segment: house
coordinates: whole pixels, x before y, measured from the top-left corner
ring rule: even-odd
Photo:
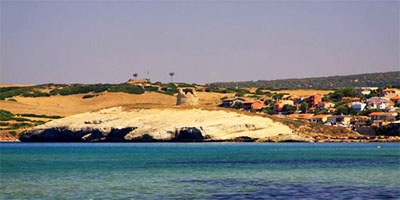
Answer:
[[[391,101],[396,104],[396,103],[399,104],[400,104],[400,95],[396,95],[398,96],[394,96],[390,98]]]
[[[360,102],[361,99],[357,97],[343,97],[342,100],[345,101],[356,102]]]
[[[336,115],[332,115],[334,116],[328,116],[327,118],[327,122],[330,122],[332,124],[343,124],[347,125],[350,124],[351,118],[350,116]]]
[[[265,107],[264,103],[260,101],[253,101],[249,102],[244,102],[243,105],[243,109],[248,111],[253,110],[260,110]]]
[[[368,121],[369,121],[369,117],[367,116],[355,116],[350,119],[350,124],[353,126],[354,130],[358,130],[359,127],[364,127],[369,126]]]
[[[389,98],[400,95],[400,89],[394,88],[387,88],[382,91],[382,96],[388,98]]]
[[[367,99],[367,108],[369,109],[373,109],[390,110],[394,105],[394,103],[388,99],[383,97],[371,97],[373,98]]]
[[[357,93],[360,93],[364,95],[368,95],[373,91],[375,91],[379,89],[378,87],[356,87],[354,88]]]
[[[293,106],[294,104],[295,103],[291,100],[279,100],[275,102],[274,105],[274,110],[278,112],[281,112],[283,108],[283,106],[287,104],[288,105],[289,105]]]
[[[334,108],[335,106],[335,104],[331,102],[322,102],[318,103],[318,104],[316,109],[319,110],[324,110],[322,109],[330,110]]]
[[[328,120],[326,119],[331,115],[327,115],[321,114],[323,115],[316,115],[311,118],[310,121],[314,123],[324,123]]]
[[[352,102],[351,105],[352,108],[357,112],[364,110],[367,104],[359,102]]]
[[[314,94],[316,95],[312,95],[306,98],[305,101],[309,106],[310,108],[313,107],[317,106],[321,101],[322,103],[322,95],[318,94]]]
[[[396,119],[397,113],[387,112],[373,112],[368,115],[370,119],[370,120],[375,121],[375,120],[390,121],[395,121]]]
[[[383,120],[374,120],[372,124],[372,126],[380,127],[383,126]]]
[[[307,98],[305,97],[295,97],[294,99],[293,97],[294,104],[300,104]]]
[[[235,103],[239,102],[242,103],[246,101],[244,100],[246,99],[242,98],[238,97],[240,98],[227,99],[223,100],[222,103],[222,107],[224,107],[229,108],[234,106],[235,104]]]
[[[355,116],[350,119],[350,124],[355,124],[361,122],[365,124],[369,119],[369,117],[367,116]]]

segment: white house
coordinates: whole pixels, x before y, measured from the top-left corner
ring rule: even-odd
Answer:
[[[365,103],[357,102],[353,102],[352,101],[351,106],[354,110],[358,112],[364,110],[367,104]]]

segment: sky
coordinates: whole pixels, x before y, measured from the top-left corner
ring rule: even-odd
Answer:
[[[395,71],[400,70],[399,1],[395,0],[369,1],[332,1],[326,0],[272,1],[204,1],[188,0],[184,1],[82,0],[49,0],[45,1],[33,0],[0,0],[0,83],[32,84],[53,83],[121,83],[133,78],[132,73],[138,73],[138,78],[149,78],[153,81],[169,82],[169,72],[175,72],[174,81],[190,83],[206,83],[228,81],[248,81],[314,77]]]

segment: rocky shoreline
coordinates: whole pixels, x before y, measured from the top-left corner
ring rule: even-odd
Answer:
[[[268,118],[259,116],[252,116],[241,113],[218,110],[186,109],[179,108],[167,109],[142,109],[130,110],[120,107],[116,107],[93,112],[84,113],[52,121],[29,130],[19,137],[19,141],[24,142],[400,142],[400,137],[368,137],[354,134],[354,136],[345,136],[341,135],[333,136],[309,134],[301,133],[279,122],[274,121]]]

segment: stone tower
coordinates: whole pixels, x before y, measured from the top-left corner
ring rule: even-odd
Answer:
[[[179,88],[178,90],[177,101],[176,105],[191,105],[189,106],[199,105],[199,101],[194,88]]]

